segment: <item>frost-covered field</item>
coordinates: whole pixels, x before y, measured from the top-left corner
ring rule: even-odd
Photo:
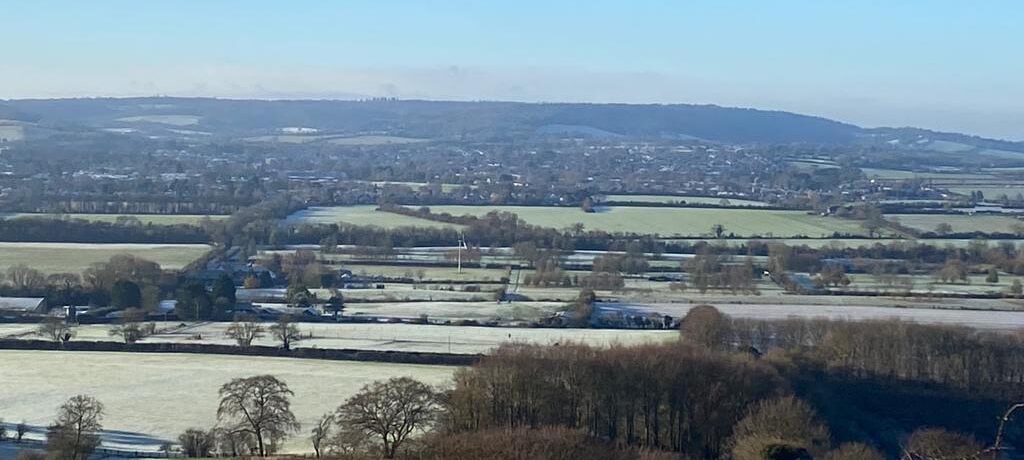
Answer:
[[[715,307],[724,313],[736,317],[770,320],[783,319],[792,317],[809,318],[824,318],[856,321],[894,319],[930,324],[957,325],[990,330],[1024,330],[1024,312],[1010,311],[961,310],[949,308],[912,308],[865,306],[757,304],[722,304]],[[672,315],[678,317],[686,314],[693,305],[684,304],[623,304],[604,306],[604,308],[619,308],[642,312],[653,312]]]
[[[159,263],[163,269],[180,269],[203,255],[210,250],[210,246],[203,244],[125,244],[51,243],[5,242],[0,244],[0,270],[4,270],[13,265],[24,264],[46,273],[68,272],[79,273],[94,263],[107,261],[111,256],[119,254],[129,254]]]
[[[156,450],[163,441],[172,440],[189,427],[211,427],[216,423],[217,391],[222,384],[234,378],[263,374],[272,374],[284,380],[294,392],[293,410],[303,427],[301,433],[285,446],[288,451],[311,451],[306,434],[313,423],[324,413],[330,411],[363,386],[375,380],[401,376],[409,376],[433,385],[449,385],[455,367],[210,355],[83,352],[0,351],[0,405],[5,422],[23,421],[40,430],[52,421],[57,408],[66,399],[77,394],[85,394],[98,398],[105,406],[105,446],[141,450]]]
[[[563,343],[573,341],[605,347],[613,343],[632,344],[676,339],[677,332],[670,330],[555,329],[478,327],[372,323],[368,324],[346,323],[340,324],[305,323],[297,325],[305,338],[296,346],[341,349],[387,350],[473,354],[487,352],[509,341],[543,344]],[[235,344],[225,333],[230,323],[202,323],[179,328],[173,323],[158,323],[158,333],[143,342],[165,342]],[[117,340],[109,336],[110,325],[87,325],[76,327],[76,340]],[[31,339],[36,326],[25,324],[0,324],[0,337]],[[276,342],[268,336],[255,341],[256,345],[276,346]]]

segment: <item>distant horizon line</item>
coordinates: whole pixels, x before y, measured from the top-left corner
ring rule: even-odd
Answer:
[[[444,103],[487,103],[537,105],[607,105],[630,106],[676,106],[707,107],[737,110],[747,110],[772,113],[788,114],[810,118],[814,118],[851,126],[862,130],[881,129],[906,129],[919,130],[937,134],[950,134],[1011,143],[1024,143],[1024,139],[1020,140],[987,136],[957,131],[946,131],[909,125],[899,126],[881,126],[869,127],[827,116],[780,109],[748,106],[730,106],[711,103],[673,102],[610,102],[553,101],[543,100],[535,101],[496,99],[458,99],[406,98],[395,96],[355,96],[348,98],[338,96],[330,97],[268,97],[248,96],[244,97],[230,96],[182,96],[161,94],[142,96],[80,96],[0,98],[0,102],[37,101],[111,100],[152,99],[215,100],[229,101],[286,102],[417,102]]]

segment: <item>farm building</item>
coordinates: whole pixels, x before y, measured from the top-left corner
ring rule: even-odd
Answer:
[[[11,297],[0,297],[0,314],[15,314],[19,315],[28,314],[43,314],[47,312],[48,306],[45,298]]]

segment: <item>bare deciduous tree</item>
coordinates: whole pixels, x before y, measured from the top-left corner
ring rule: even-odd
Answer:
[[[100,444],[99,433],[102,429],[102,420],[104,413],[104,405],[94,398],[83,395],[78,395],[69,399],[59,408],[56,421],[49,429],[47,437],[47,450],[52,458],[64,460],[86,460]]]
[[[313,427],[310,434],[310,438],[316,457],[320,458],[324,452],[324,448],[331,435],[332,428],[335,420],[333,414],[324,414],[319,420],[317,424]]]
[[[290,397],[294,395],[286,383],[269,374],[251,377],[234,379],[222,386],[219,392],[221,398],[217,413],[218,419],[232,432],[249,434],[255,439],[257,452],[261,456],[265,456],[273,450],[268,447],[275,446],[290,433],[298,431],[300,426],[290,408]]]
[[[71,340],[76,332],[62,319],[57,317],[47,316],[37,329],[37,334],[55,342],[65,343]]]
[[[178,436],[178,441],[182,448],[183,453],[189,457],[208,457],[215,446],[215,435],[213,431],[208,431],[198,428],[190,428]]]
[[[247,347],[251,346],[252,342],[263,335],[264,331],[263,327],[256,322],[256,318],[249,315],[241,315],[236,317],[234,322],[228,327],[225,333],[227,336],[235,340],[240,347]]]
[[[294,323],[291,317],[287,315],[282,315],[277,322],[269,327],[271,335],[282,344],[282,348],[289,350],[292,344],[302,339],[299,329]]]
[[[127,344],[131,344],[136,342],[155,333],[155,323],[147,323],[143,324],[146,314],[142,309],[130,308],[123,311],[122,315],[121,323],[113,328],[109,332],[109,336],[120,337]]]
[[[435,418],[437,410],[437,396],[430,386],[408,377],[400,377],[365,385],[360,392],[350,398],[335,411],[340,424],[359,430],[367,436],[379,438],[384,458],[394,458],[399,449],[412,433],[427,428]]]

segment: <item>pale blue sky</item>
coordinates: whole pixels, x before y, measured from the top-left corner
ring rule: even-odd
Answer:
[[[798,111],[868,125],[912,125],[1024,140],[1024,1],[915,0],[867,1],[725,1],[368,1],[146,0],[124,1],[38,0],[5,2],[0,13],[0,97],[171,95],[276,98],[390,95],[408,98],[710,103]]]

